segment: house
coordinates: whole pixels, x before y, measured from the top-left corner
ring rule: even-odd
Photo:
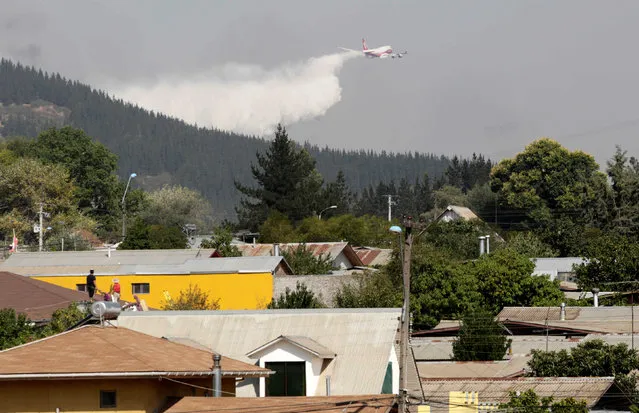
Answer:
[[[397,403],[395,395],[381,395],[375,394],[360,396],[322,396],[306,397],[302,396],[257,398],[215,398],[185,397],[169,409],[165,413],[214,413],[222,411],[226,413],[292,413],[311,412],[334,413],[397,413]]]
[[[473,220],[480,220],[479,216],[476,215],[473,211],[466,207],[453,205],[448,205],[446,209],[435,219],[435,221],[442,222],[448,222],[458,220],[460,219],[468,221]]]
[[[264,308],[271,302],[274,276],[291,274],[292,270],[283,257],[238,257],[209,259],[210,250],[198,255],[197,251],[181,250],[160,250],[165,254],[152,250],[118,251],[103,252],[95,251],[69,252],[15,253],[0,265],[0,270],[8,271],[70,289],[81,291],[86,289],[86,275],[90,269],[94,269],[99,290],[107,292],[114,278],[118,278],[121,286],[121,300],[132,302],[136,295],[145,301],[149,307],[162,308],[169,298],[174,298],[191,285],[198,285],[213,300],[219,300],[220,309],[251,309]]]
[[[199,396],[210,395],[213,384],[213,353],[121,327],[101,326],[85,326],[0,352],[0,412],[42,412],[69,411],[98,412],[108,410],[124,411],[132,413],[160,411],[185,396]],[[220,361],[222,395],[229,397],[235,395],[236,383],[248,377],[267,377],[274,372],[257,366],[222,356]]]
[[[532,274],[536,276],[543,275],[548,275],[551,281],[552,280],[558,279],[562,284],[571,283],[576,285],[576,273],[574,269],[574,266],[588,263],[586,259],[579,257],[563,257],[559,258],[534,258],[530,259],[536,264]]]
[[[88,301],[88,295],[84,292],[77,291],[65,288],[10,272],[0,272],[0,308],[12,308],[19,314],[24,314],[33,322],[37,324],[44,324],[49,322],[55,310],[67,308],[72,303],[82,303]],[[96,296],[96,299],[102,300],[102,296]]]
[[[236,244],[243,256],[251,257],[280,255],[281,252],[290,251],[303,245],[316,257],[331,257],[333,268],[337,270],[345,270],[364,266],[358,255],[348,242],[328,242],[314,243],[309,243],[259,244]]]
[[[258,365],[280,373],[272,378],[247,379],[238,386],[237,395],[249,397],[264,396],[300,396],[397,394],[399,383],[398,348],[400,308],[363,308],[359,309],[297,309],[250,311],[178,311],[170,312],[122,313],[117,320],[118,325],[158,337],[184,338],[241,361]],[[421,399],[421,390],[414,361],[410,355],[407,365],[409,394]],[[283,380],[301,384],[283,389]]]

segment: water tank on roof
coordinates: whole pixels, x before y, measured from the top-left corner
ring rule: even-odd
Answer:
[[[117,319],[121,311],[119,303],[107,301],[99,301],[92,304],[91,308],[91,312],[95,317],[107,320]]]

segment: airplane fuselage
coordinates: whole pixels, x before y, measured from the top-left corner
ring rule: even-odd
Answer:
[[[378,47],[374,49],[369,49],[363,50],[363,54],[364,53],[366,57],[375,58],[382,58],[390,56],[392,53],[392,47],[389,45],[386,46]]]

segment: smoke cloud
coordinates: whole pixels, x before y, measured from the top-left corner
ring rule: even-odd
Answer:
[[[261,136],[273,133],[277,124],[281,122],[287,125],[324,115],[328,109],[341,100],[341,90],[338,75],[345,61],[362,55],[356,52],[346,52],[311,58],[302,62],[286,64],[268,71],[257,65],[229,63],[192,78],[165,78],[154,84],[143,86],[137,85],[111,90],[118,97],[137,104],[147,109],[180,118],[189,123],[244,134]]]

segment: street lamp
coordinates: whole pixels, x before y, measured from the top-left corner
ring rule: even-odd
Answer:
[[[318,219],[321,220],[321,216],[323,212],[327,211],[329,209],[336,209],[337,207],[337,205],[333,205],[331,206],[330,206],[326,208],[321,211],[320,212],[318,216]]]
[[[135,173],[131,173],[128,180],[123,196],[121,203],[122,203],[123,214],[122,229],[122,240],[124,241],[126,234],[126,210],[125,199],[128,189],[130,185],[131,179],[136,177],[138,175]]]

